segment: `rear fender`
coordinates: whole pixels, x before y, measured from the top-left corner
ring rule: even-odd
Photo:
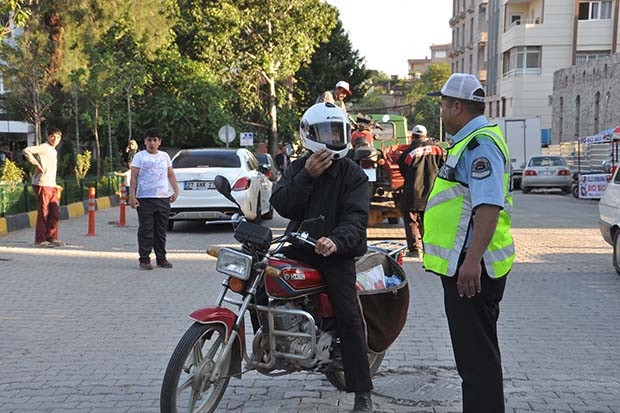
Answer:
[[[237,317],[230,309],[218,306],[208,306],[196,310],[189,315],[189,318],[198,323],[203,324],[220,324],[224,326],[227,340],[230,339]],[[241,364],[245,350],[245,335],[244,326],[243,322],[240,326],[235,342],[231,350],[231,358],[230,375],[240,379],[241,377]]]

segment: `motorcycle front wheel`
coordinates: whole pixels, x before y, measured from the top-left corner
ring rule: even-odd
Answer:
[[[345,388],[345,382],[344,371],[340,370],[329,370],[324,373],[329,382],[339,390],[344,392]],[[369,366],[370,376],[373,377],[378,370],[385,356],[385,352],[376,353],[369,350],[368,354],[369,362]]]
[[[225,328],[220,325],[194,323],[183,336],[174,351],[167,367],[162,384],[160,399],[160,413],[210,413],[214,411],[219,403],[227,387],[229,380],[230,354],[222,361],[221,378],[214,382],[209,380],[209,376],[215,367],[215,363],[225,346],[226,336]]]

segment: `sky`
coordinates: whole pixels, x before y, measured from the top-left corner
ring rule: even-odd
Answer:
[[[430,44],[451,43],[451,31],[448,20],[452,17],[452,0],[324,0],[339,9],[344,30],[348,33],[354,49],[358,50],[361,56],[365,58],[367,69],[378,70],[390,75],[398,75],[404,78],[407,74],[407,60],[430,57]]]

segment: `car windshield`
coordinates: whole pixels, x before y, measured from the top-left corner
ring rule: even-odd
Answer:
[[[259,163],[259,164],[263,165],[265,164],[269,164],[269,162],[267,154],[259,153],[255,153],[254,155],[257,159]]]
[[[532,158],[529,163],[529,166],[539,167],[542,166],[566,166],[566,163],[564,159],[559,157],[542,157],[538,158]]]
[[[217,151],[189,151],[180,153],[173,161],[173,168],[196,168],[211,167],[234,168],[238,168],[241,166],[241,162],[238,156],[235,152]]]

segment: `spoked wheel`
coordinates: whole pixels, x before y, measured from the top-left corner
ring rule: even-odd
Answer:
[[[227,387],[229,380],[230,355],[221,361],[222,365],[220,379],[213,382],[209,378],[225,345],[225,328],[220,325],[206,325],[194,323],[183,336],[172,354],[164,376],[160,398],[160,413],[210,413],[215,410]]]
[[[343,391],[345,390],[345,382],[344,371],[340,370],[329,370],[324,373],[329,382],[337,388],[338,390]],[[378,370],[385,356],[385,352],[377,353],[370,351],[368,353],[369,362],[369,366],[370,376],[373,377]]]

